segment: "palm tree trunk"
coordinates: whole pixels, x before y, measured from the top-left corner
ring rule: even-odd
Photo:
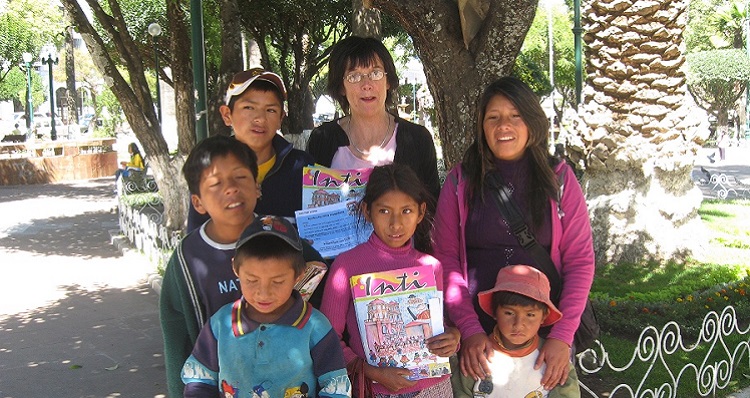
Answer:
[[[614,2],[590,1],[584,6],[584,17],[587,64],[587,79],[576,137],[569,140],[569,151],[574,159],[582,160],[586,167],[583,185],[589,204],[598,263],[613,262],[634,262],[646,259],[660,260],[685,257],[698,247],[701,225],[696,211],[702,200],[702,195],[692,182],[691,174],[698,145],[691,135],[698,123],[691,115],[694,108],[686,95],[685,75],[680,68],[686,60],[681,49],[687,2],[672,0],[645,2],[631,0]]]

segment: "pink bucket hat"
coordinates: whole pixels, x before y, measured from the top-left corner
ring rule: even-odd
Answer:
[[[562,318],[562,314],[552,302],[549,297],[550,291],[550,285],[548,279],[544,273],[533,267],[526,265],[513,265],[502,268],[498,273],[495,285],[492,289],[478,293],[478,299],[480,307],[488,314],[494,318],[495,316],[492,310],[492,297],[494,292],[503,291],[511,292],[523,295],[545,304],[549,309],[548,314],[541,326],[547,326],[553,324]]]

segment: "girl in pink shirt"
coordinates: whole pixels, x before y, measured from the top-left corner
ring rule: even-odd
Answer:
[[[427,211],[430,195],[412,169],[405,165],[393,164],[374,168],[370,176],[360,210],[366,220],[372,223],[374,231],[367,242],[339,255],[332,265],[326,285],[320,310],[329,320],[341,340],[344,356],[349,368],[364,364],[363,371],[367,383],[371,383],[374,398],[389,398],[405,396],[426,398],[452,396],[450,375],[413,381],[406,378],[410,374],[409,370],[394,366],[375,367],[368,364],[360,336],[350,286],[350,278],[360,274],[386,271],[417,266],[431,267],[435,276],[438,291],[442,291],[442,267],[435,258],[422,251],[430,251],[430,217]],[[451,356],[457,351],[460,334],[456,328],[446,328],[446,332],[429,338],[425,342],[430,353],[443,357]],[[354,378],[354,391],[359,391],[358,380]]]

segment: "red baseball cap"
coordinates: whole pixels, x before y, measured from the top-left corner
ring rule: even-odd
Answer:
[[[513,265],[502,268],[497,274],[495,286],[491,289],[478,293],[478,299],[480,307],[488,314],[494,318],[495,316],[492,309],[492,294],[499,291],[507,291],[523,295],[545,304],[549,309],[548,313],[541,326],[547,326],[553,324],[562,318],[562,314],[556,306],[550,301],[550,285],[548,279],[544,273],[533,267],[526,265]]]

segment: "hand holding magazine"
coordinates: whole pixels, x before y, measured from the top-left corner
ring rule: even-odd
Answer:
[[[435,356],[428,349],[424,340],[444,332],[442,293],[437,290],[434,273],[430,267],[420,266],[353,276],[350,281],[357,321],[367,363],[379,367],[401,367],[411,370],[410,380],[442,376],[451,372],[448,358]]]

